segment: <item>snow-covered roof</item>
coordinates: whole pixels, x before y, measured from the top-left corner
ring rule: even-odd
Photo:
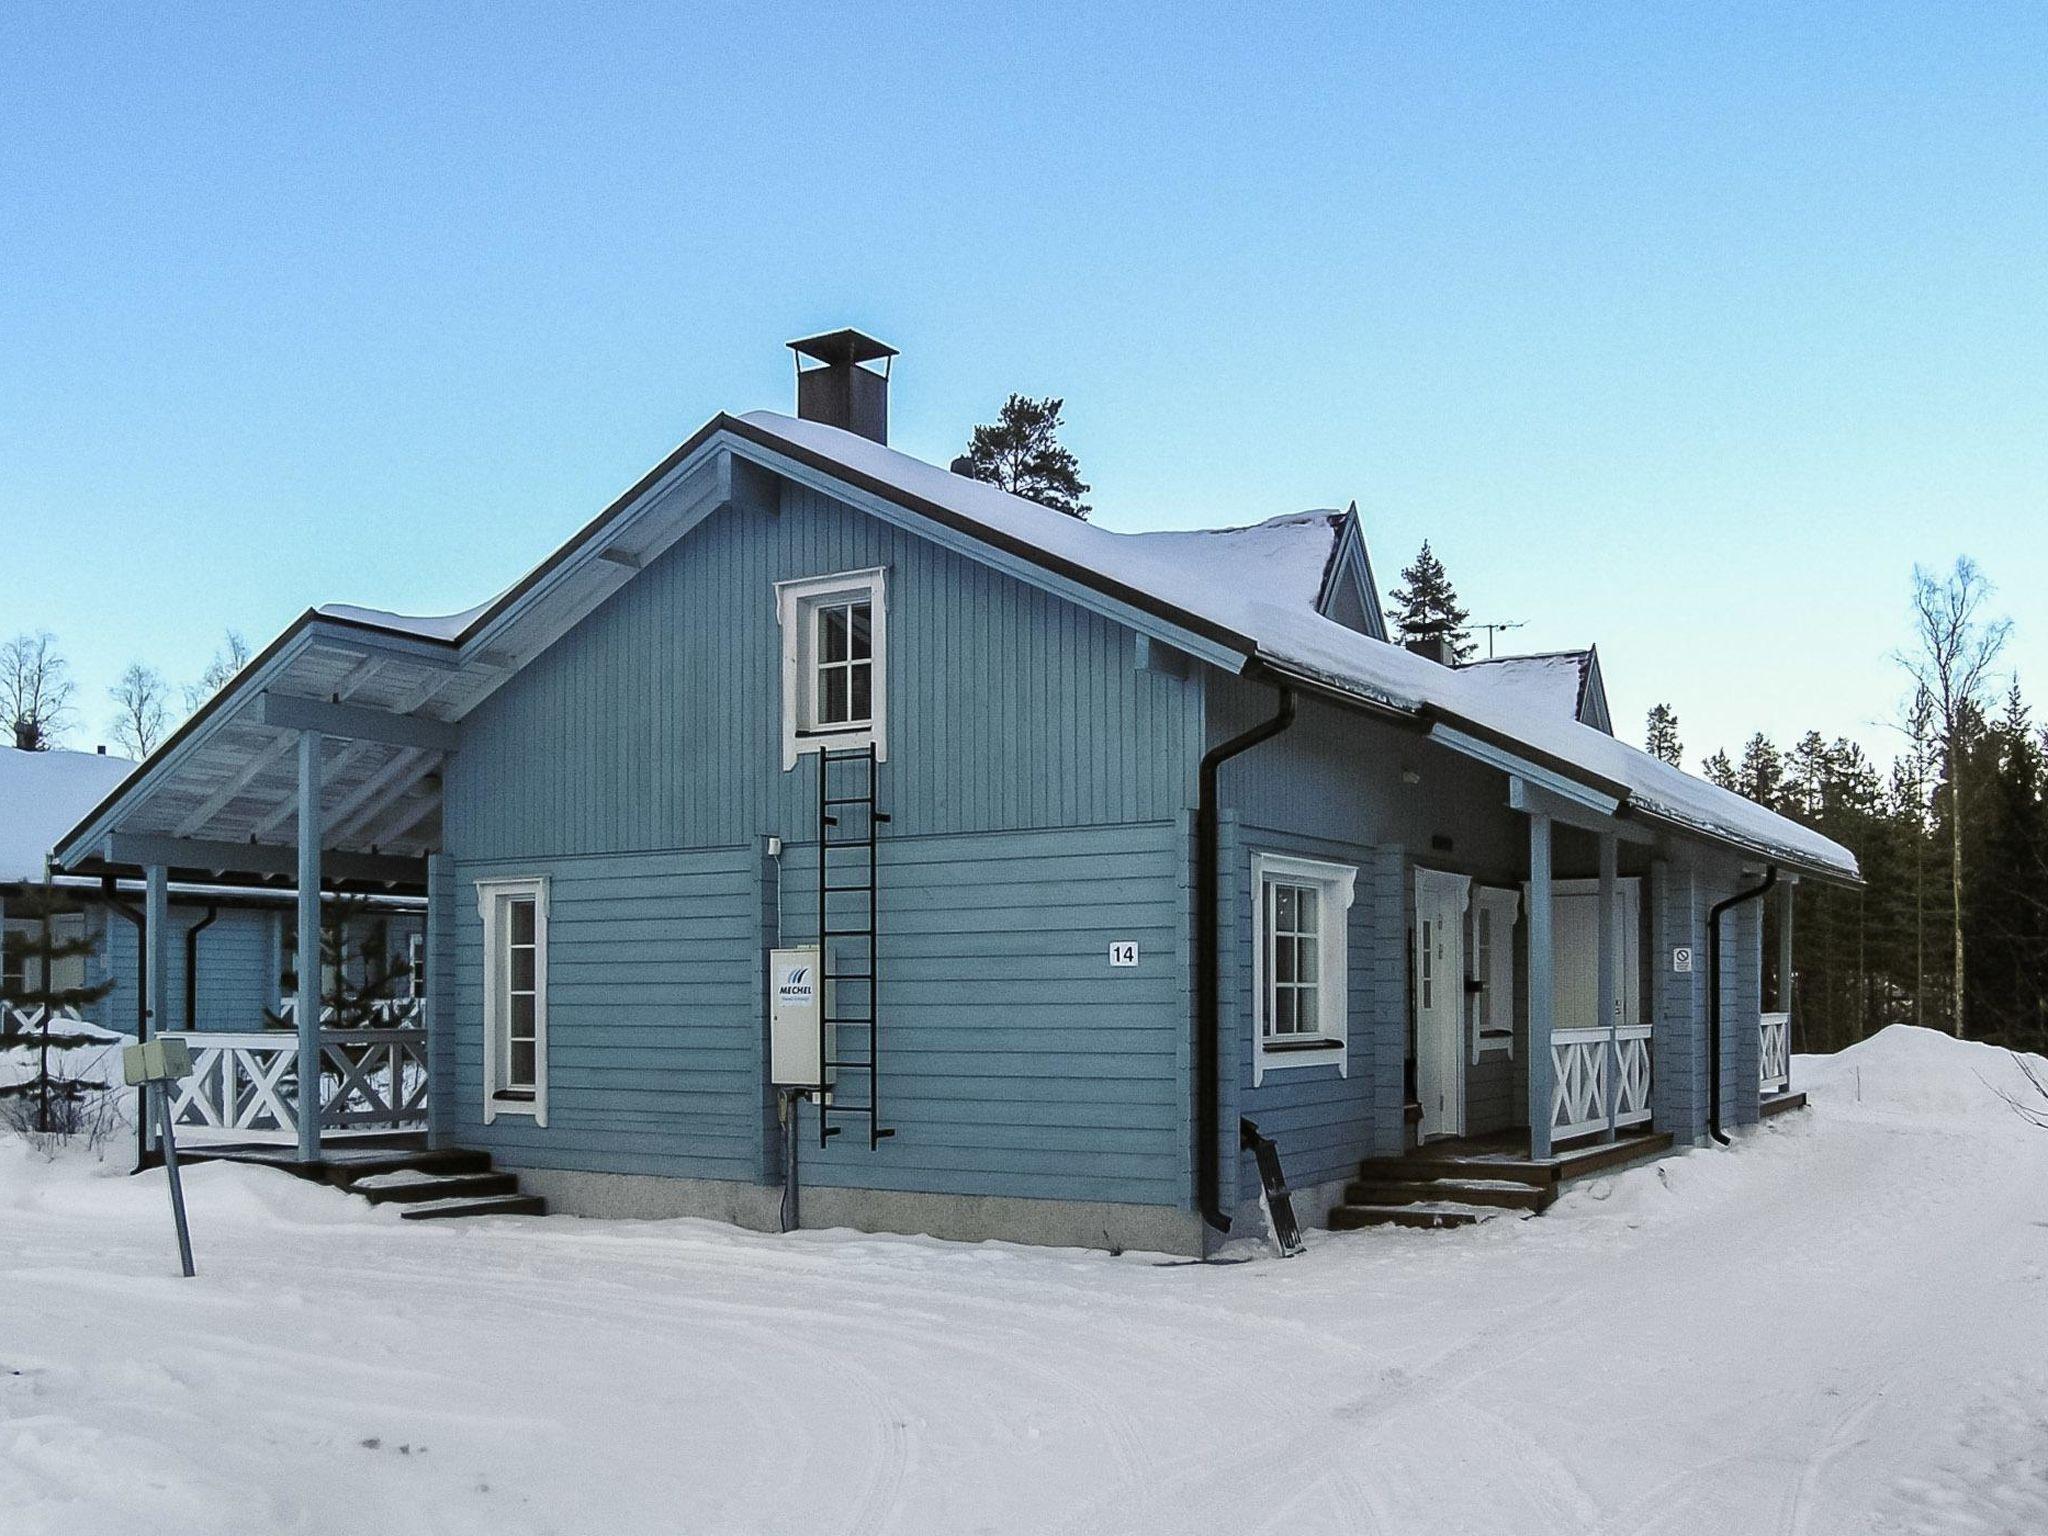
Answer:
[[[1489,668],[1450,669],[1324,616],[1315,606],[1337,531],[1329,513],[1311,513],[1221,532],[1125,533],[1078,519],[837,428],[772,412],[716,417],[527,576],[490,603],[449,616],[411,617],[343,604],[318,610],[278,641],[161,750],[148,770],[165,779],[164,759],[219,727],[215,715],[268,685],[266,665],[312,667],[284,651],[309,620],[324,620],[381,630],[458,652],[458,681],[435,693],[431,714],[454,721],[504,676],[505,666],[546,643],[686,527],[679,512],[633,541],[636,518],[664,504],[660,490],[696,473],[700,487],[714,457],[727,451],[779,473],[818,477],[850,498],[888,504],[986,549],[1002,564],[1035,568],[1125,618],[1226,667],[1261,666],[1269,673],[1405,717],[1463,750],[1539,781],[1546,775],[1606,808],[1644,815],[1815,873],[1858,878],[1849,850],[1758,805],[1682,772],[1576,719],[1545,694],[1506,688]],[[292,677],[282,691],[321,697],[339,685],[324,674]],[[82,843],[118,809],[110,800],[69,835]],[[470,680],[467,655],[489,649],[493,663]],[[273,798],[291,788],[281,769],[262,793]],[[260,795],[230,808],[236,818],[258,813]],[[347,683],[353,661],[320,661]],[[158,819],[178,813],[175,797],[159,796]],[[138,801],[164,786],[154,780],[131,791]],[[229,759],[247,755],[247,745],[219,748]]]
[[[1470,683],[1492,691],[1503,701],[1593,723],[1587,713],[1587,691],[1593,677],[1593,650],[1584,649],[1491,658],[1466,664],[1464,668]]]
[[[751,412],[739,419],[758,433],[845,468],[852,475],[986,528],[1009,542],[1039,549],[1069,568],[1096,572],[1118,586],[1134,589],[1239,637],[1269,666],[1367,703],[1465,728],[1598,778],[1635,808],[1669,822],[1812,868],[1857,878],[1858,866],[1851,851],[1812,830],[1635,749],[1540,700],[1507,695],[1482,670],[1449,668],[1357,632],[1301,605],[1295,592],[1273,590],[1244,579],[1229,542],[1126,534],[1080,520],[836,428],[769,412]]]
[[[1121,535],[1181,563],[1197,567],[1228,567],[1239,580],[1283,601],[1314,612],[1318,607],[1336,551],[1344,516],[1341,510],[1324,509],[1280,516],[1246,527],[1149,532]]]
[[[128,759],[100,754],[58,750],[31,752],[0,746],[0,882],[31,882],[43,879],[46,857],[70,827],[123,779],[136,765]]]
[[[347,623],[363,624],[380,629],[413,634],[429,639],[453,642],[493,605],[494,600],[450,615],[414,616],[350,604],[327,604],[314,610],[319,616]]]

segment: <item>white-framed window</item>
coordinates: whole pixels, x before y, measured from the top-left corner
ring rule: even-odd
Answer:
[[[1471,1060],[1476,1064],[1488,1056],[1503,1054],[1512,1060],[1514,1052],[1516,1000],[1514,956],[1514,934],[1519,915],[1520,897],[1516,890],[1483,886],[1475,889],[1472,906],[1472,974],[1479,986],[1472,998]]]
[[[886,760],[887,608],[883,568],[777,583],[777,615],[782,637],[783,767],[792,769],[802,752],[874,744],[878,759]]]
[[[406,961],[406,997],[413,999],[420,999],[426,997],[425,935],[416,932],[408,935]]]
[[[542,1126],[547,1122],[548,886],[545,877],[478,881],[477,890],[484,937],[484,1117],[487,1124],[499,1114],[531,1114]]]
[[[1290,855],[1254,853],[1253,981],[1255,1038],[1253,1077],[1255,1086],[1268,1071],[1297,1066],[1335,1065],[1340,1074],[1347,1074],[1348,1002],[1347,932],[1356,879],[1356,867]]]

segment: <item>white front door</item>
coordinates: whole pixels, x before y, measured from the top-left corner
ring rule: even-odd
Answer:
[[[1421,1133],[1424,1137],[1462,1135],[1464,1120],[1464,1043],[1465,991],[1464,916],[1469,894],[1468,878],[1433,870],[1416,870],[1414,985],[1418,1094],[1422,1108]]]

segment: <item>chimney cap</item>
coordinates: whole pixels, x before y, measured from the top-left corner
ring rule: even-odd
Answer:
[[[892,358],[899,354],[897,349],[852,328],[845,328],[789,342],[787,346],[801,357],[806,357],[827,365],[847,366]]]

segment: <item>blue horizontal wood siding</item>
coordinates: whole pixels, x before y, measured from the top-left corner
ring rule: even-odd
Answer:
[[[750,846],[683,852],[531,859],[514,863],[449,861],[447,873],[451,975],[440,988],[458,1023],[439,1040],[438,1059],[450,1077],[435,1128],[441,1140],[489,1149],[510,1165],[758,1181],[763,1178],[759,1057],[760,931],[759,872]],[[474,889],[477,879],[540,876],[549,879],[547,1066],[549,1124],[509,1113],[483,1123],[482,1034],[483,937]]]
[[[1249,1118],[1278,1145],[1288,1183],[1304,1188],[1354,1175],[1360,1158],[1399,1151],[1402,1122],[1406,1017],[1402,943],[1404,866],[1401,850],[1306,836],[1292,829],[1259,825],[1232,811],[1222,819],[1220,931],[1224,937],[1221,998],[1232,1047],[1227,1062],[1226,1169],[1235,1169],[1235,1188],[1224,1190],[1226,1202],[1252,1198],[1258,1191],[1257,1173],[1248,1155],[1237,1150],[1238,1118]],[[1347,1059],[1342,1074],[1334,1063],[1270,1068],[1256,1087],[1253,1082],[1258,1013],[1253,971],[1256,903],[1252,857],[1258,852],[1298,855],[1350,866],[1358,870],[1347,927]]]
[[[1111,1201],[1187,1207],[1189,1198],[1187,947],[1183,821],[1131,825],[886,840],[879,846],[882,1118],[897,1133],[874,1152],[866,1146],[865,1121],[835,1117],[847,1129],[826,1148],[816,1147],[814,1110],[805,1110],[804,1179],[811,1183],[958,1194]],[[818,928],[815,845],[791,849],[784,860],[783,941],[807,943]],[[1124,940],[1139,946],[1136,967],[1110,967],[1108,947]],[[843,1092],[847,1103],[866,1103],[864,1077],[856,1072]]]

